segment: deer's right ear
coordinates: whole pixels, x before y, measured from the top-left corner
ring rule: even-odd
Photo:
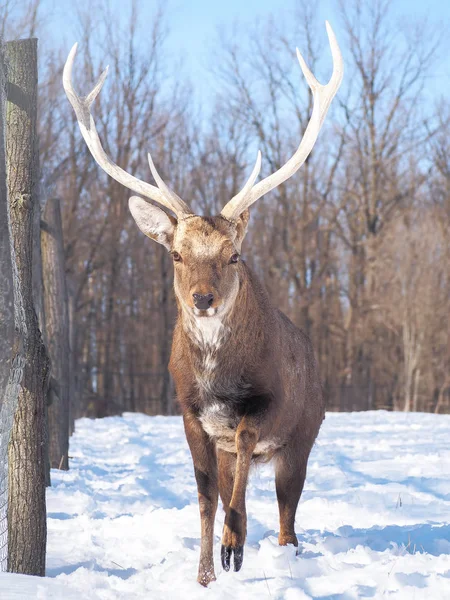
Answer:
[[[139,197],[134,196],[129,199],[129,207],[133,217],[141,231],[150,238],[163,245],[170,251],[171,248],[175,227],[177,223],[176,219],[166,213],[162,210]]]

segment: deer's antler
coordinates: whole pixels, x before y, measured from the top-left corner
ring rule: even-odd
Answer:
[[[124,186],[145,197],[154,201],[175,213],[176,217],[182,217],[193,213],[183,200],[176,195],[163,181],[157,172],[150,155],[148,155],[151,172],[158,186],[158,188],[129,174],[111,160],[104,150],[98,135],[93,117],[90,112],[90,107],[101,90],[107,76],[108,68],[104,70],[92,91],[84,98],[78,96],[72,85],[72,69],[78,45],[74,44],[69,54],[63,72],[63,83],[66,94],[75,112],[81,133],[92,155],[101,168],[109,175]]]
[[[297,56],[304,75],[313,94],[313,112],[300,144],[294,155],[277,171],[254,185],[249,183],[255,180],[259,172],[260,160],[259,152],[255,167],[250,178],[242,190],[226,204],[221,213],[224,218],[233,221],[237,219],[242,212],[264,195],[288,179],[298,170],[308,157],[315,143],[330,105],[341,84],[343,76],[343,62],[341,52],[331,26],[326,22],[327,32],[333,60],[333,72],[329,83],[323,86],[319,83],[306,64],[297,48]]]

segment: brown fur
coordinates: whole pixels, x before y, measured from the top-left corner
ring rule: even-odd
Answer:
[[[229,264],[229,256],[240,249],[248,218],[247,213],[239,224],[233,225],[220,217],[212,218],[193,217],[185,220],[180,228],[176,227],[171,248],[182,256],[182,262],[175,262],[175,284],[179,313],[174,335],[169,369],[175,381],[177,396],[183,413],[186,435],[192,455],[198,488],[202,536],[198,581],[204,585],[215,579],[213,560],[213,527],[219,491],[226,512],[222,543],[222,560],[226,571],[233,552],[236,569],[240,568],[246,532],[245,490],[252,461],[275,459],[276,487],[280,517],[279,544],[297,544],[294,526],[296,509],[303,488],[308,457],[324,416],[324,403],[312,347],[309,338],[293,325],[287,317],[271,305],[267,293],[244,262]],[[231,295],[233,301],[222,318],[223,329],[218,344],[193,333],[191,293],[198,290],[214,293],[214,309],[226,305]],[[201,316],[196,321],[200,324],[215,317]]]
[[[288,162],[276,172],[254,185],[261,165],[260,153],[253,171],[243,190],[228,202],[219,217],[205,218],[192,215],[188,206],[169,189],[159,176],[149,155],[150,167],[158,188],[143,182],[124,172],[107,157],[99,144],[94,122],[89,110],[104,81],[104,75],[89,95],[81,99],[73,88],[70,77],[77,46],[71,50],[64,69],[63,83],[80,125],[81,132],[98,164],[118,182],[175,212],[178,220],[139,197],[130,198],[129,205],[134,219],[145,234],[170,250],[176,263],[174,285],[180,315],[175,329],[170,366],[183,414],[186,434],[192,454],[198,487],[202,537],[198,580],[205,586],[214,578],[212,551],[214,517],[220,491],[226,514],[222,542],[222,564],[227,571],[233,553],[235,571],[241,567],[246,530],[245,492],[252,461],[276,459],[276,488],[280,514],[280,544],[297,543],[294,528],[295,513],[304,482],[308,457],[324,416],[324,406],[318,374],[309,339],[281,313],[272,307],[265,291],[244,263],[235,260],[246,231],[249,213],[245,208],[292,175],[305,161],[319,132],[329,106],[342,81],[343,65],[338,45],[331,28],[326,25],[333,56],[333,76],[326,86],[320,85],[305,66],[299,54],[300,64],[313,94],[315,106],[308,135]]]

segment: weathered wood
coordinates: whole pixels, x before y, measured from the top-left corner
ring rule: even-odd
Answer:
[[[46,198],[42,192],[42,187],[39,183],[41,168],[39,156],[39,143],[38,136],[36,136],[36,154],[35,152],[37,178],[34,203],[33,224],[33,260],[32,273],[33,299],[36,313],[38,317],[39,329],[44,333],[46,328],[45,323],[45,315],[43,301],[42,261],[41,248],[41,217]]]
[[[14,288],[14,272],[11,251],[9,212],[6,182],[5,143],[6,77],[2,43],[0,43],[0,571],[5,571],[7,567],[7,527],[8,471],[7,451],[19,392],[19,385],[22,377],[24,362],[21,350],[21,337],[19,327],[15,328],[15,319],[18,323],[22,304],[21,299],[17,294],[19,290]]]
[[[75,313],[75,294],[70,280],[66,274],[66,278],[68,301],[69,331],[70,360],[69,369],[70,378],[69,381],[69,437],[75,432],[75,421],[79,398],[78,394],[76,356],[75,350],[76,346]]]
[[[9,450],[8,549],[8,570],[13,572],[40,575],[45,575],[46,529],[45,481],[46,426],[45,409],[49,363],[39,328],[33,300],[32,279],[33,247],[33,222],[36,199],[37,172],[36,149],[37,79],[37,39],[8,42],[5,47],[8,74],[6,150],[7,181],[11,218],[11,232],[17,267],[17,282],[23,301],[23,312],[21,319],[25,365]]]
[[[4,113],[4,101],[3,72],[0,76],[0,162],[0,410],[3,406],[4,398],[10,374],[12,357],[12,349],[14,341],[14,316],[13,285],[9,227],[5,164],[4,129],[3,117]],[[2,66],[2,52],[0,52],[0,69]]]
[[[49,457],[51,467],[64,470],[68,469],[69,426],[70,354],[68,297],[64,261],[64,248],[60,204],[58,199],[54,198],[47,201],[41,226],[41,243],[45,324],[45,339],[51,362],[50,394],[51,398],[48,408]]]

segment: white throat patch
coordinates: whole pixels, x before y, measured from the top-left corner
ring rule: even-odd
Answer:
[[[222,316],[217,315],[201,317],[191,313],[189,319],[185,319],[189,334],[193,340],[204,352],[209,353],[213,352],[219,348],[224,338],[227,337],[228,329],[223,322]],[[208,312],[213,310],[215,309],[208,309]]]
[[[184,319],[184,325],[191,339],[198,347],[201,353],[201,361],[196,370],[196,379],[199,389],[207,393],[211,393],[215,383],[215,372],[218,365],[218,350],[227,338],[230,332],[229,328],[224,324],[223,315],[215,316],[199,317],[192,313],[188,317]]]

